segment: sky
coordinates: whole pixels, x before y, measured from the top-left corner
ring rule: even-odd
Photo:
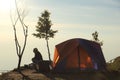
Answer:
[[[82,38],[90,40],[92,40],[92,36],[91,34],[96,31],[98,31],[99,35],[99,39],[104,42],[103,43],[102,50],[106,61],[108,61],[115,58],[120,55],[119,46],[120,48],[120,14],[120,1],[118,0],[19,0],[18,3],[23,2],[21,3],[25,6],[19,6],[20,8],[25,9],[26,13],[26,18],[25,16],[24,23],[29,26],[28,27],[28,38],[26,47],[22,60],[22,65],[31,63],[31,58],[33,58],[34,57],[33,48],[37,47],[42,54],[44,59],[48,59],[46,44],[45,40],[43,39],[39,39],[35,38],[32,34],[35,33],[35,27],[37,24],[38,18],[44,10],[48,10],[51,13],[50,18],[53,24],[52,27],[53,30],[58,30],[54,38],[49,40],[49,44],[51,53],[51,58],[53,59],[55,45],[69,39],[76,38]],[[14,0],[0,0],[0,70],[8,70],[17,67],[17,63],[18,59],[15,48],[14,37],[13,28],[11,22],[10,15],[10,11],[11,11],[13,18],[16,19],[16,15],[14,13]],[[21,46],[23,43],[23,37],[22,30],[19,29],[20,25],[18,22],[17,26],[18,30],[17,32]]]

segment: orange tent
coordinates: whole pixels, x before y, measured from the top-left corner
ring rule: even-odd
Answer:
[[[71,71],[71,70],[75,71],[76,70],[85,70],[89,69],[100,70],[105,69],[106,62],[105,61],[101,48],[99,44],[95,42],[83,39],[78,38],[74,39],[68,40],[57,45],[56,44],[55,49],[53,63],[53,70],[57,72]]]

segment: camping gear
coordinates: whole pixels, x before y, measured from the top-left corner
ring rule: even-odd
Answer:
[[[55,46],[55,49],[53,63],[53,70],[56,72],[68,72],[72,71],[87,70],[104,70],[106,66],[106,62],[101,49],[100,44],[97,43],[93,41],[83,39],[79,38],[74,38],[76,39],[71,39],[61,43]]]

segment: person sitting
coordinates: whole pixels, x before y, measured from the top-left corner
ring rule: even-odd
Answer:
[[[39,63],[40,61],[44,61],[43,60],[41,53],[37,50],[39,49],[35,48],[33,50],[35,56],[33,57],[35,58],[32,58],[33,63]]]
[[[37,48],[34,48],[33,50],[34,54],[34,58],[33,56],[32,61],[35,65],[36,72],[37,71],[39,71],[40,67],[40,65],[39,65],[43,60],[41,53],[39,52]]]

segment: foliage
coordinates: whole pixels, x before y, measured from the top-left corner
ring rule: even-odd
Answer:
[[[98,39],[98,34],[99,34],[96,30],[93,34],[92,32],[93,40],[94,41],[98,43],[102,46],[103,44],[103,42]]]
[[[50,17],[50,13],[46,10],[42,13],[41,17],[39,17],[39,19],[37,23],[36,30],[38,32],[33,34],[33,35],[40,38],[46,38],[44,39],[54,38],[54,34],[58,31],[52,31],[54,30],[50,29],[52,25],[52,24],[49,18]]]
[[[120,56],[114,59],[109,61],[109,63],[107,63],[107,69],[111,71],[113,70],[114,71],[119,71],[120,73]]]

